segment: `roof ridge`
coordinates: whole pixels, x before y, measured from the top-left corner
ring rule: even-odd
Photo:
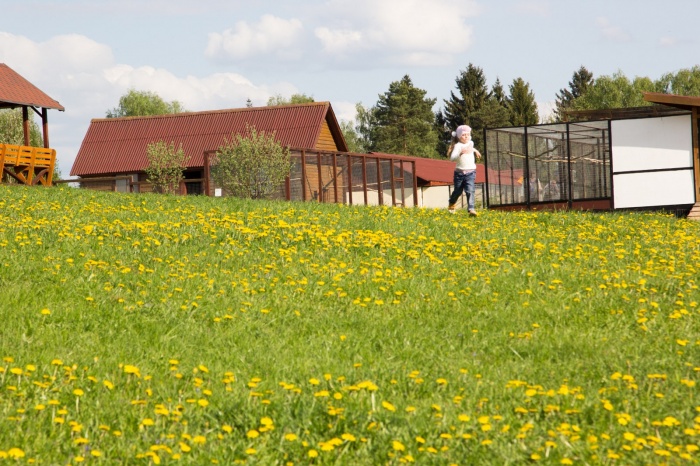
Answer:
[[[93,118],[90,122],[109,121],[118,121],[131,120],[146,119],[169,118],[187,116],[239,112],[244,112],[265,110],[274,109],[284,109],[298,107],[323,106],[330,107],[330,101],[321,101],[319,102],[312,102],[295,104],[251,107],[234,108],[213,110],[183,112],[170,114],[150,115],[137,116]]]

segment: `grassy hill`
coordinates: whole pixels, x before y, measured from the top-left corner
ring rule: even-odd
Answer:
[[[414,462],[421,464],[685,464],[699,461],[700,407],[697,382],[700,377],[700,224],[660,214],[522,213],[484,212],[476,219],[442,210],[245,201],[235,199],[124,194],[0,185],[0,457],[41,464],[400,464]]]

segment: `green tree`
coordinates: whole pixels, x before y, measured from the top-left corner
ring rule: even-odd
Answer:
[[[601,76],[594,81],[584,94],[577,98],[572,103],[573,110],[594,110],[620,108],[637,107],[650,105],[650,103],[645,101],[643,97],[643,92],[653,92],[657,89],[655,83],[647,77],[637,77],[631,82],[620,70],[611,76]]]
[[[700,96],[700,66],[697,65],[689,69],[682,69],[675,73],[665,73],[655,84],[656,91],[663,93],[690,96]]]
[[[479,109],[472,114],[471,124],[472,128],[477,128],[476,132],[473,131],[473,138],[477,147],[481,144],[483,135],[482,128],[492,128],[510,126],[510,115],[508,107],[508,99],[502,86],[498,78],[493,86],[491,91],[488,96]]]
[[[186,112],[181,103],[177,101],[167,102],[153,92],[130,89],[127,94],[123,95],[119,101],[119,106],[106,112],[107,118],[112,118],[134,116],[141,116],[171,114]]]
[[[245,134],[233,134],[218,150],[212,169],[212,178],[228,193],[237,197],[252,199],[264,199],[269,198],[279,191],[285,179],[290,173],[292,166],[290,153],[288,148],[282,146],[276,139],[274,133],[258,132],[255,127],[246,125]]]
[[[474,117],[489,99],[489,93],[485,75],[482,69],[470,63],[466,70],[461,71],[455,80],[457,92],[452,91],[449,99],[444,99],[444,109],[436,114],[435,122],[439,132],[440,140],[438,146],[438,152],[443,155],[449,146],[452,132],[458,126],[466,124],[472,127],[472,135],[475,145],[479,145],[483,127],[480,123],[481,119]]]
[[[147,156],[148,164],[144,170],[147,175],[147,181],[153,184],[154,190],[156,192],[171,194],[177,193],[180,181],[184,178],[183,173],[189,158],[184,152],[181,144],[177,150],[174,143],[166,144],[163,140],[148,144],[147,149]]]
[[[281,94],[277,94],[269,98],[267,102],[267,106],[293,105],[296,104],[311,103],[315,102],[313,97],[307,95],[302,93],[296,93],[287,98],[283,97]]]
[[[414,86],[409,76],[405,75],[402,79],[391,83],[387,92],[381,95],[373,111],[376,119],[376,126],[373,134],[376,138],[372,149],[376,151],[399,154],[435,158],[437,155],[435,149],[438,138],[434,125],[435,116],[431,110],[437,99],[430,99],[425,97],[426,91]]]
[[[594,81],[593,74],[587,70],[583,65],[573,75],[572,80],[568,82],[570,87],[561,89],[556,95],[554,115],[556,121],[562,121],[566,111],[572,108],[573,101],[585,94],[589,88],[593,85]]]
[[[347,145],[350,152],[361,153],[366,152],[363,142],[360,136],[356,130],[355,124],[353,121],[341,120],[340,123],[340,128],[342,132]]]
[[[25,145],[24,135],[22,109],[6,109],[0,111],[0,143],[15,145]],[[33,111],[29,112],[30,145],[34,147],[43,147],[43,137],[39,126],[33,118]]]
[[[515,78],[513,83],[509,88],[510,94],[507,103],[510,115],[510,123],[514,126],[520,126],[533,125],[538,123],[539,119],[537,106],[533,92],[529,89],[529,84],[525,82],[522,78]]]
[[[363,152],[374,150],[375,145],[377,121],[376,120],[376,107],[365,108],[361,103],[356,103],[356,116],[355,131],[358,136],[358,141],[363,149]]]

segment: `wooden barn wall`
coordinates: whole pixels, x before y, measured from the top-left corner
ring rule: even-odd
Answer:
[[[325,119],[321,128],[319,137],[316,145],[316,149],[319,150],[337,151],[338,149],[336,143],[334,139],[327,121]]]

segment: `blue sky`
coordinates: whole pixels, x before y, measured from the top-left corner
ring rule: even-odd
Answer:
[[[61,172],[67,177],[91,118],[102,118],[130,88],[155,92],[168,101],[178,100],[190,111],[243,107],[249,97],[255,105],[264,105],[270,95],[304,93],[319,101],[330,101],[339,119],[353,120],[355,102],[371,107],[393,82],[408,74],[416,86],[427,91],[427,97],[437,98],[436,111],[455,89],[455,77],[471,63],[482,68],[490,87],[498,77],[506,89],[518,76],[528,82],[543,115],[550,109],[558,91],[567,86],[574,72],[583,64],[595,77],[620,71],[630,78],[641,75],[657,80],[661,75],[700,64],[700,43],[696,31],[700,2],[696,0],[456,0],[280,0],[276,1],[224,0],[0,0],[0,63],[5,63],[66,107],[66,112],[49,111],[50,145],[57,150]]]

